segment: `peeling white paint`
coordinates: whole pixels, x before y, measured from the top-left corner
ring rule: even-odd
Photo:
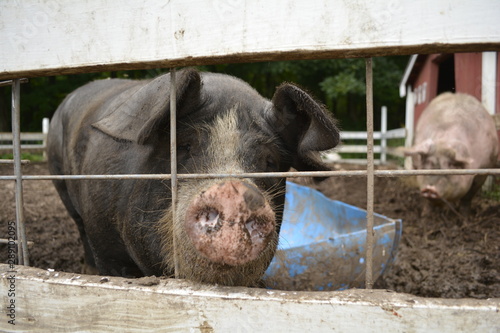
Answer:
[[[124,0],[118,4],[111,0],[92,0],[70,3],[42,0],[5,0],[0,3],[0,79],[23,72],[39,75],[49,71],[81,71],[106,68],[135,68],[188,63],[197,64],[207,61],[277,59],[281,53],[291,57],[343,57],[352,55],[387,54],[407,54],[419,49],[434,48],[435,52],[451,47],[457,50],[468,50],[467,45],[471,43],[488,48],[500,48],[500,2],[484,0],[472,1],[428,0],[416,1],[389,1],[299,0],[291,2],[284,0],[269,1],[263,0],[250,1],[216,0],[211,1],[153,0],[144,1]]]

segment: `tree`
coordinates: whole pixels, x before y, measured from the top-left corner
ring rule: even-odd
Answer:
[[[334,59],[332,60],[318,60],[275,62],[248,64],[236,64],[203,66],[201,69],[218,72],[222,72],[236,76],[248,82],[266,97],[271,98],[276,87],[283,81],[289,81],[294,82],[305,88],[326,105],[340,121],[341,127],[345,130],[362,130],[366,128],[365,74],[365,59]],[[380,110],[383,105],[388,106],[389,116],[389,128],[397,128],[404,124],[404,101],[399,96],[399,85],[408,57],[380,57],[373,60],[374,83],[374,94],[375,122],[379,124]]]
[[[276,87],[284,81],[297,83],[311,93],[328,107],[340,121],[341,128],[345,130],[363,130],[366,126],[365,91],[365,68],[364,59],[334,59],[332,60],[313,60],[214,65],[200,66],[200,70],[226,73],[239,77],[251,85],[265,97],[272,98]],[[167,69],[154,69],[150,70],[107,72],[75,75],[32,78],[29,83],[21,85],[21,131],[40,131],[42,118],[52,116],[57,107],[67,94],[82,85],[93,80],[113,77],[139,79],[154,77],[168,71]],[[398,87],[408,57],[376,57],[373,62],[374,78],[374,100],[376,125],[381,105],[387,105],[389,112],[389,128],[400,127],[404,122],[404,101],[398,96]],[[0,88],[0,131],[10,131],[10,87]]]

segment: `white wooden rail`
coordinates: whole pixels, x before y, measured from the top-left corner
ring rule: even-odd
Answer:
[[[123,69],[137,69],[220,63],[298,59],[337,58],[437,52],[454,52],[480,50],[498,50],[500,41],[500,2],[489,0],[468,1],[436,0],[408,0],[398,1],[376,0],[345,1],[341,0],[255,0],[251,1],[237,0],[170,0],[123,0],[118,3],[113,0],[92,0],[68,2],[52,0],[2,0],[0,4],[0,79]]]
[[[183,280],[161,280],[157,278],[128,279],[116,277],[101,277],[57,272],[19,266],[14,268],[15,273],[9,273],[8,265],[0,265],[1,293],[10,286],[9,276],[15,274],[16,308],[15,326],[7,323],[8,317],[4,315],[0,322],[0,331],[39,332],[248,332],[347,332],[351,333],[410,332],[422,333],[437,332],[497,332],[500,327],[499,300],[481,300],[428,299],[380,290],[349,290],[338,292],[297,292],[248,288],[234,288],[196,284]],[[2,306],[5,313],[8,304]]]
[[[400,147],[387,147],[386,140],[393,139],[406,139],[406,128],[400,128],[384,132],[374,132],[374,140],[380,140],[380,144],[373,147],[374,154],[380,154],[380,158],[375,160],[375,164],[384,164],[387,160],[387,155],[392,155],[400,157],[403,157]],[[329,152],[324,153],[323,156],[327,161],[331,158],[334,162],[335,157],[329,157],[334,153],[346,153],[367,154],[367,148],[366,144],[361,145],[347,144],[343,144]],[[367,141],[367,132],[341,132],[341,140],[358,140]],[[366,158],[342,158],[338,162],[357,164],[366,164]]]
[[[401,147],[387,147],[387,140],[394,139],[407,139],[407,128],[400,128],[387,131],[387,107],[383,106],[381,110],[381,131],[373,132],[373,138],[380,141],[379,145],[375,145],[373,148],[374,153],[379,154],[379,159],[375,159],[375,164],[385,164],[387,160],[387,155],[392,155],[400,157],[404,157]],[[338,162],[356,164],[367,164],[367,158],[342,158],[338,153],[346,153],[367,154],[367,144],[359,145],[347,144],[342,141],[347,140],[356,140],[367,141],[367,132],[359,131],[342,131],[340,135],[342,142],[339,146],[329,151],[322,153],[322,158],[327,162]]]
[[[38,132],[30,133],[31,132],[20,133],[21,141],[21,151],[37,152],[41,152],[45,153],[47,137],[48,132],[49,128],[49,118],[43,118],[42,123],[42,133]],[[5,152],[12,152],[13,146],[12,142],[13,140],[13,134],[6,132],[0,132],[0,153]],[[41,142],[39,143],[22,143],[24,142]]]

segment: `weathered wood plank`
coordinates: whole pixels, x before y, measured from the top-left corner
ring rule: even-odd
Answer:
[[[500,330],[500,299],[474,300],[426,299],[404,294],[398,294],[380,290],[350,290],[339,292],[290,292],[260,289],[235,288],[201,285],[181,280],[146,278],[141,279],[107,278],[56,272],[16,266],[15,273],[8,272],[10,266],[2,264],[0,268],[1,276],[0,288],[3,318],[0,322],[0,331],[67,332],[71,331],[88,332],[140,332],[144,331],[153,332],[187,331],[196,332],[374,332],[492,332]],[[11,298],[15,300],[15,326],[8,323],[9,306]],[[15,290],[15,297],[8,296],[9,289]],[[10,279],[9,275],[15,275],[15,279]]]
[[[5,0],[0,3],[0,79],[109,70],[163,67],[220,63],[299,59],[353,57],[438,52],[452,52],[476,50],[498,50],[500,43],[500,2],[487,0],[469,1],[430,0],[415,1],[411,0],[399,1],[373,0],[369,1],[317,0],[276,1],[258,0],[253,1],[233,0],[176,0],[168,1],[158,0],[134,1],[91,0],[76,2],[62,2],[51,0]]]

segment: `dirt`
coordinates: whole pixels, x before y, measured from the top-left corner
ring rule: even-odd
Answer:
[[[500,298],[500,201],[478,195],[473,201],[471,214],[464,218],[447,209],[436,210],[431,216],[422,216],[424,201],[420,196],[417,189],[411,186],[411,178],[375,178],[375,211],[391,218],[403,219],[403,234],[395,262],[376,283],[375,287],[426,297],[453,298]],[[46,269],[51,268],[59,271],[81,273],[83,258],[83,251],[76,226],[67,213],[50,181],[23,181],[24,191],[26,230],[28,240],[34,243],[30,249],[31,266]],[[362,208],[366,207],[366,179],[362,177],[332,177],[315,186],[327,196]],[[0,181],[0,230],[2,235],[7,235],[8,222],[15,219],[14,181]],[[47,165],[43,163],[33,163],[22,167],[24,174],[48,174]],[[0,164],[0,175],[13,175],[12,166]],[[7,250],[5,245],[0,245],[0,258],[2,262],[7,262]],[[305,180],[298,180],[302,183],[312,183]]]

